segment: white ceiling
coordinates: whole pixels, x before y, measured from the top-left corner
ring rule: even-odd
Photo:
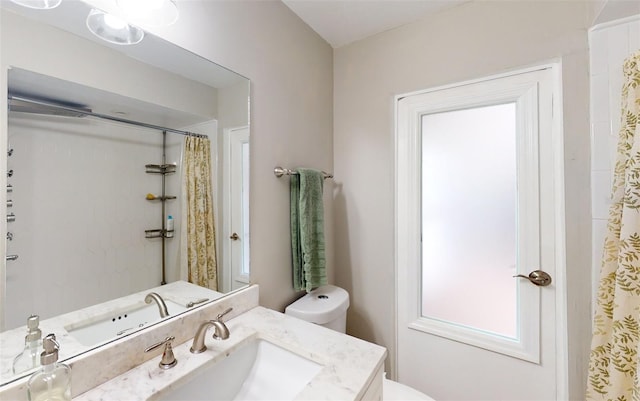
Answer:
[[[334,48],[340,47],[378,33],[416,21],[426,16],[463,3],[470,0],[282,0],[288,7]]]

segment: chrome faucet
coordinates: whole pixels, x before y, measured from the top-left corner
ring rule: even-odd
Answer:
[[[230,308],[218,315],[216,319],[203,322],[199,327],[194,337],[190,352],[195,354],[203,352],[207,349],[206,345],[204,343],[206,332],[208,328],[213,326],[215,329],[213,336],[214,339],[224,340],[228,338],[230,333],[226,325],[221,320],[222,317],[232,311],[232,308]]]
[[[160,295],[154,292],[151,292],[145,296],[145,303],[149,304],[153,301],[155,301],[158,306],[160,315],[161,319],[162,318],[169,316],[169,311],[168,313],[167,307],[164,301]]]

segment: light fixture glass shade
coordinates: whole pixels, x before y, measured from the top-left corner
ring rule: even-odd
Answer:
[[[89,14],[86,21],[88,29],[95,35],[102,39],[111,43],[122,45],[131,45],[139,43],[144,38],[144,31],[137,27],[129,24],[124,20],[118,17],[99,10],[93,9]]]
[[[117,0],[117,4],[123,12],[127,19],[135,23],[143,26],[156,27],[168,26],[176,22],[179,14],[176,4],[171,0]]]
[[[60,5],[62,0],[10,0],[14,3],[28,8],[37,9],[52,9]]]

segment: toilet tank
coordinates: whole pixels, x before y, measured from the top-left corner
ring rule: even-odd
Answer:
[[[310,322],[344,333],[346,330],[346,313],[349,306],[349,296],[346,290],[332,285],[326,285],[313,290],[285,308],[285,314]]]

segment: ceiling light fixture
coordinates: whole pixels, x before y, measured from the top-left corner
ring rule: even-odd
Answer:
[[[98,37],[113,44],[124,45],[131,45],[139,43],[144,38],[144,31],[137,27],[129,24],[120,17],[95,9],[93,9],[89,14],[86,21],[86,25],[91,32]]]
[[[52,9],[60,5],[62,0],[10,0],[14,3],[28,8],[45,10],[46,9]]]
[[[176,22],[179,14],[176,4],[171,0],[117,0],[117,4],[123,12],[127,19],[141,26],[156,27],[169,26]]]

